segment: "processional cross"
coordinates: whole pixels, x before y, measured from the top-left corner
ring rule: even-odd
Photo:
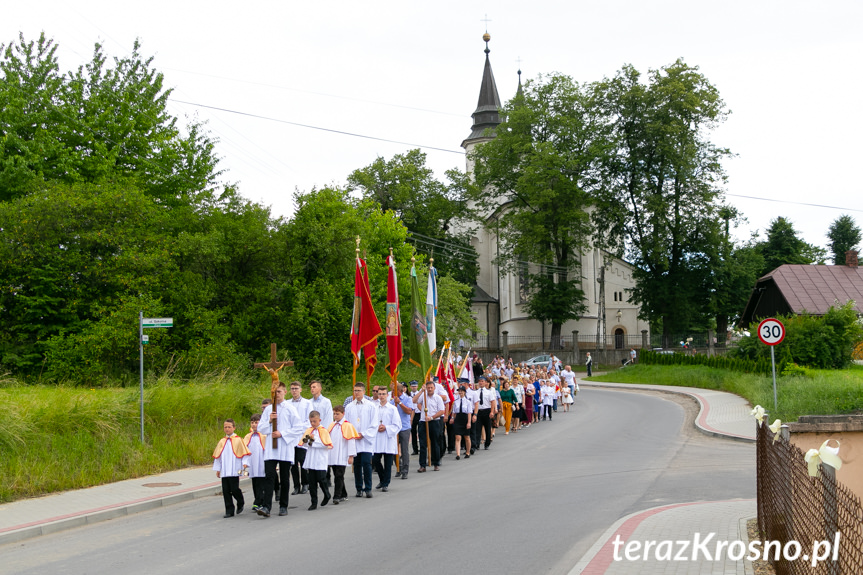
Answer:
[[[278,372],[286,366],[293,366],[294,362],[289,360],[281,362],[277,361],[277,347],[276,343],[271,343],[270,354],[271,355],[270,362],[264,363],[255,363],[253,367],[266,369],[272,378],[271,388],[272,404],[272,413],[277,414],[277,400],[276,393],[279,381],[279,377]],[[278,431],[277,419],[272,420],[273,431]],[[272,437],[273,448],[278,447],[278,438]]]

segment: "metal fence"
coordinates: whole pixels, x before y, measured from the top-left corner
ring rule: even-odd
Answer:
[[[689,348],[709,348],[710,336],[706,333],[697,333],[685,335],[676,334],[669,336],[658,334],[649,334],[646,338],[641,334],[609,334],[597,338],[595,333],[585,334],[581,333],[576,336],[571,334],[561,335],[557,340],[549,336],[522,336],[508,335],[498,336],[493,334],[476,336],[472,341],[464,340],[464,347],[479,350],[501,350],[505,347],[512,350],[549,351],[559,350],[564,351],[574,351],[574,341],[577,341],[579,350],[617,350],[634,348],[639,349],[681,349],[684,344]],[[713,343],[719,348],[721,344],[717,342]],[[733,342],[728,342],[727,346],[731,347]]]
[[[797,542],[801,547],[800,559],[788,560],[788,554],[779,553],[779,559],[771,548],[770,561],[778,575],[839,575],[863,575],[863,509],[859,498],[835,479],[835,469],[821,462],[818,477],[810,477],[802,450],[790,443],[788,429],[785,425],[779,439],[774,442],[774,435],[765,423],[757,429],[757,492],[758,526],[762,542],[777,541],[784,549],[789,542]],[[827,560],[815,563],[811,557],[814,541],[828,541],[832,544],[840,532],[838,551],[831,549]],[[790,546],[790,553],[798,550]],[[802,560],[805,554],[810,560]]]

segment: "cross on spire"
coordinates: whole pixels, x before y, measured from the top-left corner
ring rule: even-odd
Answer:
[[[488,29],[487,24],[493,20],[489,19],[488,18],[486,13],[485,16],[483,19],[479,20],[483,22],[486,24],[485,29],[486,32],[488,32]]]

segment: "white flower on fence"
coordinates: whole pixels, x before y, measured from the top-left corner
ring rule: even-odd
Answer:
[[[811,477],[816,477],[818,473],[818,465],[823,462],[837,470],[841,468],[842,462],[838,455],[840,445],[838,440],[832,439],[828,439],[823,443],[819,449],[809,449],[805,455],[804,459],[808,466],[808,472]],[[835,448],[828,445],[830,441],[835,441],[837,445]]]
[[[769,430],[774,433],[773,441],[774,445],[779,438],[782,424],[781,420],[777,419],[769,426]]]
[[[753,409],[750,414],[754,416],[760,427],[764,419],[765,414],[765,410],[761,405],[756,405]]]

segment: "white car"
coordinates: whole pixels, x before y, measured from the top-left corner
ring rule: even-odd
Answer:
[[[548,368],[551,360],[551,355],[542,355],[531,358],[524,362],[527,367],[531,367],[540,366]]]

